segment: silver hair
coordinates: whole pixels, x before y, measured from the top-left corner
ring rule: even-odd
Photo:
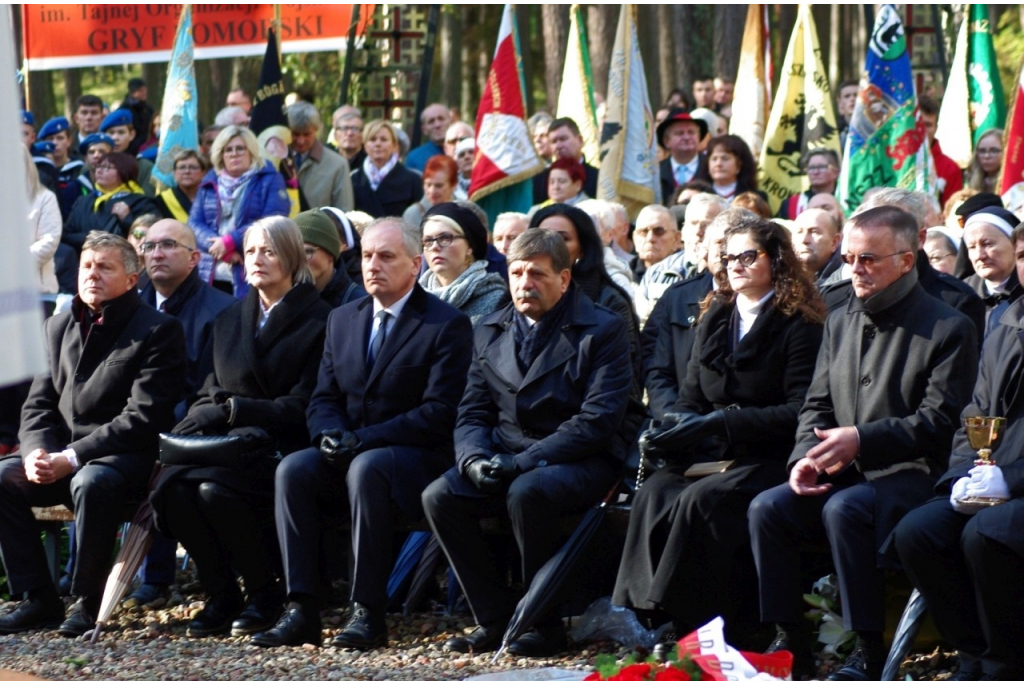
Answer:
[[[136,275],[140,269],[138,254],[135,248],[124,238],[105,231],[90,231],[85,240],[82,247],[82,253],[89,251],[115,251],[120,254],[122,263],[127,273]]]
[[[503,212],[496,217],[494,224],[496,230],[499,224],[515,221],[520,221],[525,224],[524,228],[529,226],[529,217],[527,214],[520,212]]]
[[[263,233],[280,262],[282,270],[290,274],[293,285],[300,283],[314,283],[305,255],[304,243],[300,229],[291,219],[281,216],[269,216],[254,222],[245,233],[245,243],[257,233]]]
[[[372,231],[379,228],[392,226],[400,228],[402,236],[402,243],[407,254],[411,259],[422,254],[422,234],[420,228],[414,226],[405,221],[400,217],[391,216],[374,219],[362,232],[362,239],[365,243]]]
[[[290,105],[286,110],[289,128],[295,130],[302,130],[310,128],[320,131],[322,127],[322,121],[319,113],[315,106],[311,103],[303,101],[298,101]]]
[[[222,109],[216,114],[214,124],[216,126],[224,127],[234,125],[240,125],[240,122],[244,122],[248,121],[248,116],[242,108],[237,106],[229,106]]]
[[[599,232],[603,235],[615,228],[616,222],[616,218],[615,213],[607,201],[598,199],[591,198],[578,203],[576,206],[590,216]]]
[[[725,199],[713,193],[699,193],[691,198],[686,209],[686,216],[688,221],[691,210],[696,212],[698,207],[702,209],[711,206],[716,206],[721,212],[729,208],[729,202]]]
[[[898,188],[874,189],[855,211],[855,215],[876,207],[888,205],[900,208],[912,215],[917,223],[918,229],[924,226],[929,208],[928,196],[921,192]]]
[[[637,221],[639,222],[640,216],[646,213],[660,216],[665,223],[666,228],[678,230],[679,226],[674,215],[667,207],[659,204],[651,204],[642,208],[638,214]]]

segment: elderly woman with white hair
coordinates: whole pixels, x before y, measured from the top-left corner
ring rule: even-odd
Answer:
[[[241,298],[248,289],[240,250],[247,230],[253,222],[268,216],[289,216],[291,205],[283,179],[271,163],[262,158],[256,137],[249,129],[233,125],[222,129],[213,143],[211,154],[212,167],[201,183],[189,217],[189,224],[196,233],[197,247],[203,256],[200,262],[200,277]]]
[[[246,297],[222,312],[214,322],[212,337],[212,365],[194,404],[172,433],[183,435],[237,435],[251,447],[244,466],[210,465],[164,466],[152,499],[158,529],[181,542],[195,563],[208,601],[186,628],[189,637],[204,637],[229,632],[238,637],[271,627],[282,611],[284,595],[278,584],[280,564],[273,515],[274,474],[279,457],[309,445],[304,413],[316,384],[330,306],[320,298],[306,261],[302,235],[297,225],[286,217],[268,217],[254,223],[245,234],[243,251],[249,289]],[[237,583],[238,575],[243,577],[247,601]]]

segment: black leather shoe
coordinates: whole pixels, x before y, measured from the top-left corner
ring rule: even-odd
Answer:
[[[50,599],[32,599],[23,601],[12,611],[0,617],[0,634],[10,634],[43,629],[52,629],[58,627],[64,619],[65,611],[63,603],[55,596]]]
[[[870,654],[864,647],[857,647],[840,668],[827,677],[829,681],[877,681],[881,679],[884,657],[876,654]]]
[[[79,637],[96,628],[96,617],[95,612],[90,607],[93,603],[81,598],[76,604],[71,607],[70,612],[66,620],[62,622],[56,631],[61,635],[67,637]]]
[[[331,646],[344,649],[367,650],[385,646],[387,642],[387,627],[383,616],[374,616],[368,608],[353,601],[350,618],[344,628],[331,640]]]
[[[480,625],[468,634],[456,636],[448,639],[442,647],[447,651],[461,653],[478,653],[491,651],[500,646],[508,621],[494,621],[484,625]]]
[[[231,625],[231,635],[236,637],[249,635],[268,630],[276,624],[283,611],[283,598],[278,587],[275,583],[272,588],[254,593],[250,596],[247,604],[239,616]]]
[[[222,634],[228,631],[234,620],[239,614],[243,607],[243,602],[240,592],[233,592],[216,595],[207,600],[204,606],[194,617],[187,627],[186,633],[188,637],[199,638]]]
[[[770,654],[780,651],[789,651],[793,654],[792,681],[798,681],[807,678],[814,678],[817,673],[817,668],[810,642],[809,634],[792,634],[780,628],[774,640],[764,652],[764,654]]]
[[[320,646],[322,642],[321,625],[318,611],[307,608],[296,602],[290,602],[286,610],[271,630],[255,633],[250,640],[251,644],[263,647],[298,646],[309,644]]]
[[[510,643],[508,650],[513,655],[525,657],[547,657],[555,655],[566,648],[567,642],[564,626],[544,626],[534,628]]]

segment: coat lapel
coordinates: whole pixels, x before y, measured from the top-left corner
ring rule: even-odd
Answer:
[[[414,292],[397,318],[384,343],[379,356],[375,361],[367,379],[368,383],[373,382],[412,335],[420,328],[427,295],[417,283],[414,287]],[[368,327],[366,334],[367,345],[363,347],[364,367],[365,369],[365,352],[368,347],[369,333]],[[370,315],[372,320],[372,308],[370,308]]]
[[[503,329],[502,333],[490,344],[484,354],[484,360],[505,383],[512,387],[518,388],[522,386],[524,377],[519,367],[515,342],[514,323],[511,317],[500,324],[496,324]]]
[[[566,337],[565,330],[569,327],[564,327],[558,334],[555,342],[546,346],[528,370],[521,387],[526,386],[542,377],[553,369],[561,368],[564,363],[575,355],[577,351],[575,347]]]
[[[240,341],[241,353],[246,363],[247,368],[252,369],[258,383],[263,386],[259,370],[260,366],[256,346],[256,338],[260,313],[258,293],[253,287],[247,294],[241,308],[241,328]]]

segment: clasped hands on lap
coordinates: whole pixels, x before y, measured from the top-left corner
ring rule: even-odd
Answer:
[[[23,462],[27,478],[30,482],[42,485],[52,484],[71,474],[73,469],[67,457],[61,452],[49,453],[40,448],[33,451],[24,457]]]
[[[839,427],[828,429],[814,429],[816,436],[822,441],[808,450],[806,455],[795,463],[790,472],[789,485],[796,494],[809,496],[820,495],[829,491],[832,487],[832,483],[819,483],[818,479],[823,474],[831,476],[838,474],[854,461],[860,450],[860,442],[859,435],[855,427]]]

